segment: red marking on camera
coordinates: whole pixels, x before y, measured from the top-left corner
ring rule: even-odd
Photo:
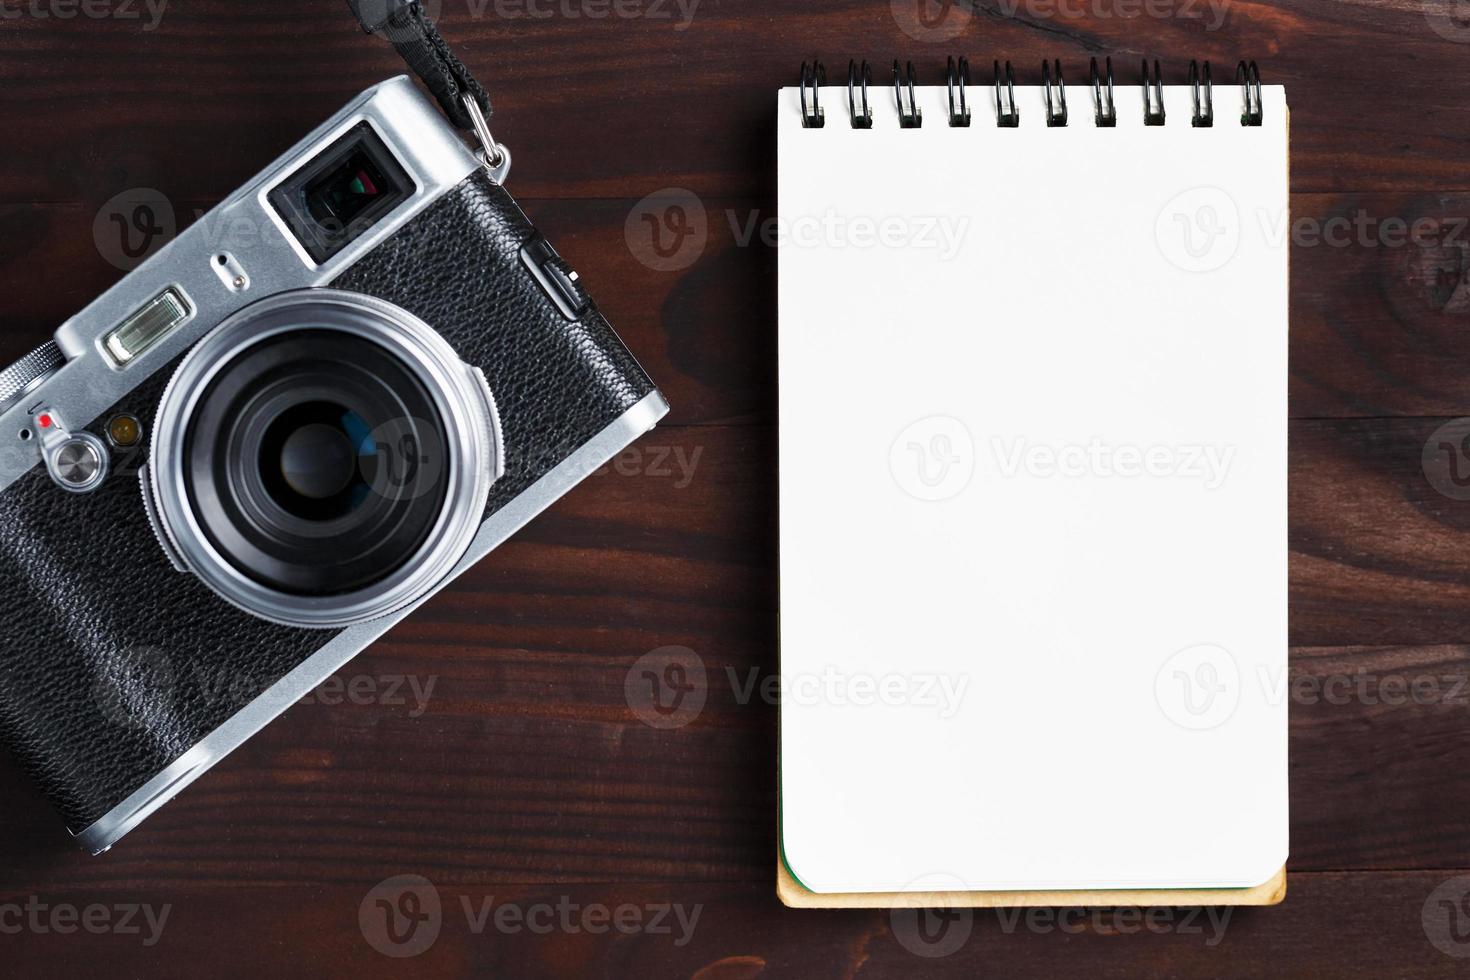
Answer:
[[[38,417],[38,423],[41,428],[50,428],[53,422],[52,416],[49,414],[43,414]]]

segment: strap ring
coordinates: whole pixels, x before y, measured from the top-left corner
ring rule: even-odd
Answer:
[[[509,150],[494,140],[483,112],[477,101],[469,93],[463,93],[461,100],[470,118],[477,139],[480,144],[480,152],[486,169],[497,184],[503,183],[508,175],[511,161]]]

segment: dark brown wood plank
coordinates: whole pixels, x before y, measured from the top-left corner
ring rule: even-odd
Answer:
[[[1470,883],[1455,872],[1297,875],[1282,906],[1258,909],[1108,909],[956,912],[794,911],[780,907],[768,886],[759,884],[608,884],[463,886],[423,866],[409,866],[423,878],[416,931],[401,913],[395,922],[406,943],[392,947],[380,901],[397,908],[404,890],[374,882],[241,888],[47,889],[35,895],[1,896],[44,925],[8,939],[6,971],[24,977],[88,975],[102,961],[115,976],[197,977],[200,964],[219,964],[216,975],[398,977],[405,975],[615,978],[630,977],[735,980],[776,977],[842,980],[903,976],[970,978],[976,976],[1047,977],[1084,975],[1104,978],[1463,977],[1466,942],[1457,943],[1441,901],[1460,898]],[[134,915],[135,934],[56,933],[51,916],[101,905],[97,924],[122,922],[118,905],[145,906],[154,918]],[[411,959],[381,955],[372,943],[396,950],[423,950]]]
[[[948,53],[968,55],[983,80],[991,58],[1012,58],[1023,82],[1038,83],[1042,58],[1059,57],[1069,66],[1078,97],[1090,55],[1113,55],[1120,83],[1135,83],[1140,56],[1164,58],[1171,82],[1184,83],[1188,58],[1209,58],[1217,69],[1222,107],[1237,96],[1229,84],[1237,58],[1259,58],[1268,81],[1287,84],[1293,109],[1295,190],[1470,188],[1470,108],[1449,83],[1463,65],[1464,45],[1437,32],[1419,3],[1329,4],[1284,0],[1243,8],[1177,0],[1134,6],[1061,5],[1045,0],[982,2],[973,16],[955,8],[938,30],[918,28],[914,4],[845,0],[816,8],[796,0],[696,3],[686,19],[673,0],[628,0],[622,17],[596,2],[540,3],[552,15],[532,18],[524,0],[442,0],[442,22],[462,56],[485,76],[500,109],[496,131],[516,152],[516,192],[528,196],[638,196],[671,183],[713,196],[763,196],[773,172],[773,91],[794,82],[801,60],[822,55],[839,78],[848,57],[873,58],[881,82],[890,58],[915,59],[923,81],[938,84]],[[151,30],[150,19],[38,18],[25,14],[33,0],[9,0],[6,57],[0,65],[0,129],[8,150],[0,162],[0,202],[99,201],[100,187],[156,186],[180,198],[217,199],[333,112],[356,91],[402,68],[386,44],[363,38],[335,3],[299,5],[286,18],[261,5],[202,0],[170,4]]]
[[[1470,504],[1460,483],[1467,471],[1460,435],[1465,426],[1448,419],[1301,421],[1292,425],[1290,467],[1291,575],[1291,634],[1296,644],[1423,644],[1466,641],[1470,633]]]
[[[288,713],[99,861],[76,852],[19,774],[0,765],[0,786],[11,804],[0,810],[0,864],[16,887],[111,885],[137,879],[181,885],[202,881],[356,881],[417,863],[461,881],[766,881],[774,849],[776,705],[761,692],[776,670],[774,431],[766,426],[658,428],[353,663],[340,686]],[[1419,472],[1419,449],[1434,420],[1295,423],[1292,515],[1292,677],[1245,679],[1269,697],[1291,699],[1292,870],[1459,867],[1470,853],[1470,830],[1461,817],[1470,800],[1470,552],[1465,539],[1470,504],[1440,498]],[[671,644],[691,649],[705,671],[705,705],[683,728],[659,729],[640,722],[625,688],[640,656]],[[1100,762],[1132,749],[1107,746]]]

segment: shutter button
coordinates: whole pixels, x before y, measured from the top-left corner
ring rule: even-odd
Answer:
[[[36,424],[41,438],[41,451],[47,470],[54,482],[69,492],[83,493],[95,490],[105,479],[108,472],[109,456],[105,446],[97,436],[85,431],[73,433],[67,430],[60,417],[53,409],[44,408],[35,413]]]
[[[521,249],[521,259],[541,286],[566,318],[576,321],[585,315],[591,305],[591,301],[578,275],[555,250],[546,239],[537,237]]]

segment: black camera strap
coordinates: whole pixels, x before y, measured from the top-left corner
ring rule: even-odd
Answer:
[[[384,35],[435,97],[445,114],[458,128],[475,133],[482,145],[486,166],[501,180],[509,166],[509,151],[492,139],[487,122],[492,110],[488,93],[465,65],[455,55],[423,9],[420,0],[346,0],[365,33]]]

